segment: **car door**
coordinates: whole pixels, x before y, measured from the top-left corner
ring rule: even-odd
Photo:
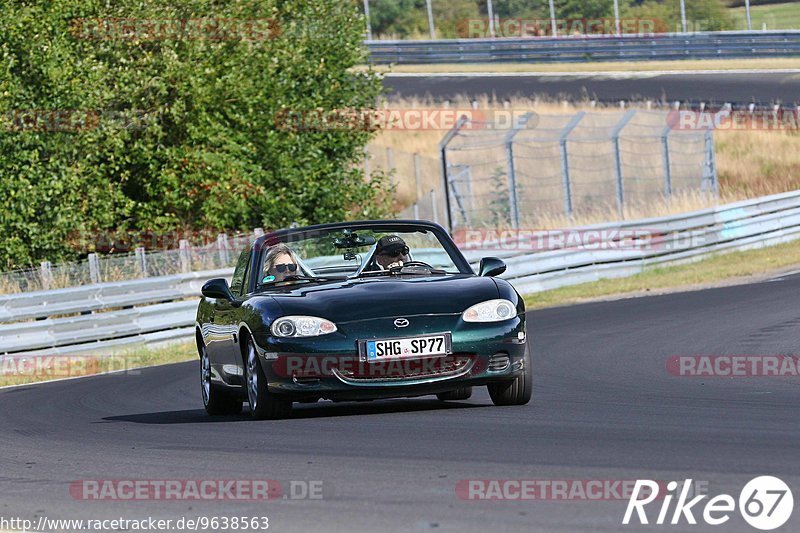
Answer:
[[[218,370],[226,382],[234,384],[240,383],[242,378],[242,367],[239,354],[238,335],[240,300],[246,290],[245,283],[250,262],[251,248],[247,248],[240,255],[236,265],[230,287],[232,293],[236,301],[232,302],[220,299],[216,301],[212,323],[216,341],[213,355],[212,364],[216,363]]]

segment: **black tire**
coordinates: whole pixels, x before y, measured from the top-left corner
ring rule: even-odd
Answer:
[[[444,401],[453,401],[466,400],[470,398],[472,394],[472,386],[465,386],[454,390],[441,393],[436,395],[439,400]]]
[[[268,390],[267,380],[262,368],[261,363],[252,339],[248,339],[245,361],[246,385],[252,417],[256,419],[277,419],[284,418],[290,415],[292,407],[292,401],[272,394]]]
[[[201,389],[203,401],[206,412],[210,415],[226,415],[237,414],[242,411],[243,404],[242,400],[212,384],[211,381],[211,375],[210,360],[205,346],[201,344],[200,349],[201,353],[200,358],[200,367]]]
[[[513,380],[504,382],[492,383],[488,385],[488,392],[495,406],[523,405],[528,404],[532,396],[533,385],[532,378],[533,376],[531,358],[529,349],[526,344],[526,348],[523,360],[523,372]]]

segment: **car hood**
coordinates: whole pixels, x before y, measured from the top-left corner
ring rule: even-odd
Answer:
[[[471,275],[446,275],[442,276],[414,276],[366,278],[316,284],[302,284],[279,292],[271,291],[261,296],[269,295],[280,307],[282,315],[309,315],[318,316],[338,322],[343,322],[388,317],[432,314],[461,313],[469,307],[482,301],[498,298],[499,293],[495,282],[490,278]]]

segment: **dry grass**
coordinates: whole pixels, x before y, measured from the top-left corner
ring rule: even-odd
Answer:
[[[789,243],[753,250],[718,254],[703,260],[689,264],[645,269],[641,274],[619,279],[608,279],[525,295],[526,308],[532,309],[579,303],[612,297],[639,296],[651,293],[671,292],[677,290],[691,290],[732,283],[752,281],[754,275],[759,275],[763,278],[765,273],[773,272],[777,274],[800,263],[800,239]]]
[[[800,131],[741,131],[719,130],[714,133],[720,190],[719,200],[705,194],[691,193],[674,196],[670,201],[658,200],[628,206],[624,214],[627,219],[666,215],[700,209],[723,203],[800,189]],[[386,148],[392,147],[396,186],[395,203],[399,210],[411,204],[417,196],[411,153],[419,153],[421,162],[420,190],[424,195],[431,189],[441,190],[441,167],[438,144],[446,132],[442,130],[393,130],[381,132],[368,147],[373,157],[370,164],[373,168],[387,168]],[[581,110],[597,113],[619,113],[619,107],[594,107],[588,102],[573,104],[516,98],[505,105],[514,110],[531,110],[541,115],[565,115]],[[538,214],[530,223],[543,228],[587,224],[619,219],[616,205],[600,205],[594,211],[569,219],[557,214]],[[386,104],[391,108],[401,109],[416,108],[442,108],[444,103],[417,99],[409,99]],[[478,110],[492,110],[503,109],[505,104],[486,97],[478,101]],[[469,109],[472,102],[462,99],[447,103],[451,109]]]
[[[729,201],[800,189],[800,131],[718,131],[715,135],[718,168],[722,201]]]

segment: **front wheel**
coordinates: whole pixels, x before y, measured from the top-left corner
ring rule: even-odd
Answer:
[[[248,400],[253,418],[258,419],[277,419],[286,417],[291,413],[292,401],[277,396],[269,392],[266,379],[252,339],[249,339],[247,347],[246,377]]]
[[[243,403],[241,399],[229,394],[219,388],[214,386],[211,381],[211,362],[205,345],[201,345],[200,366],[201,389],[204,406],[207,413],[211,415],[221,415],[236,414],[241,412]]]
[[[524,405],[530,402],[533,387],[532,378],[533,373],[532,368],[530,352],[527,344],[523,360],[523,372],[513,380],[509,381],[489,384],[488,389],[489,394],[494,404],[498,406],[519,405]]]

